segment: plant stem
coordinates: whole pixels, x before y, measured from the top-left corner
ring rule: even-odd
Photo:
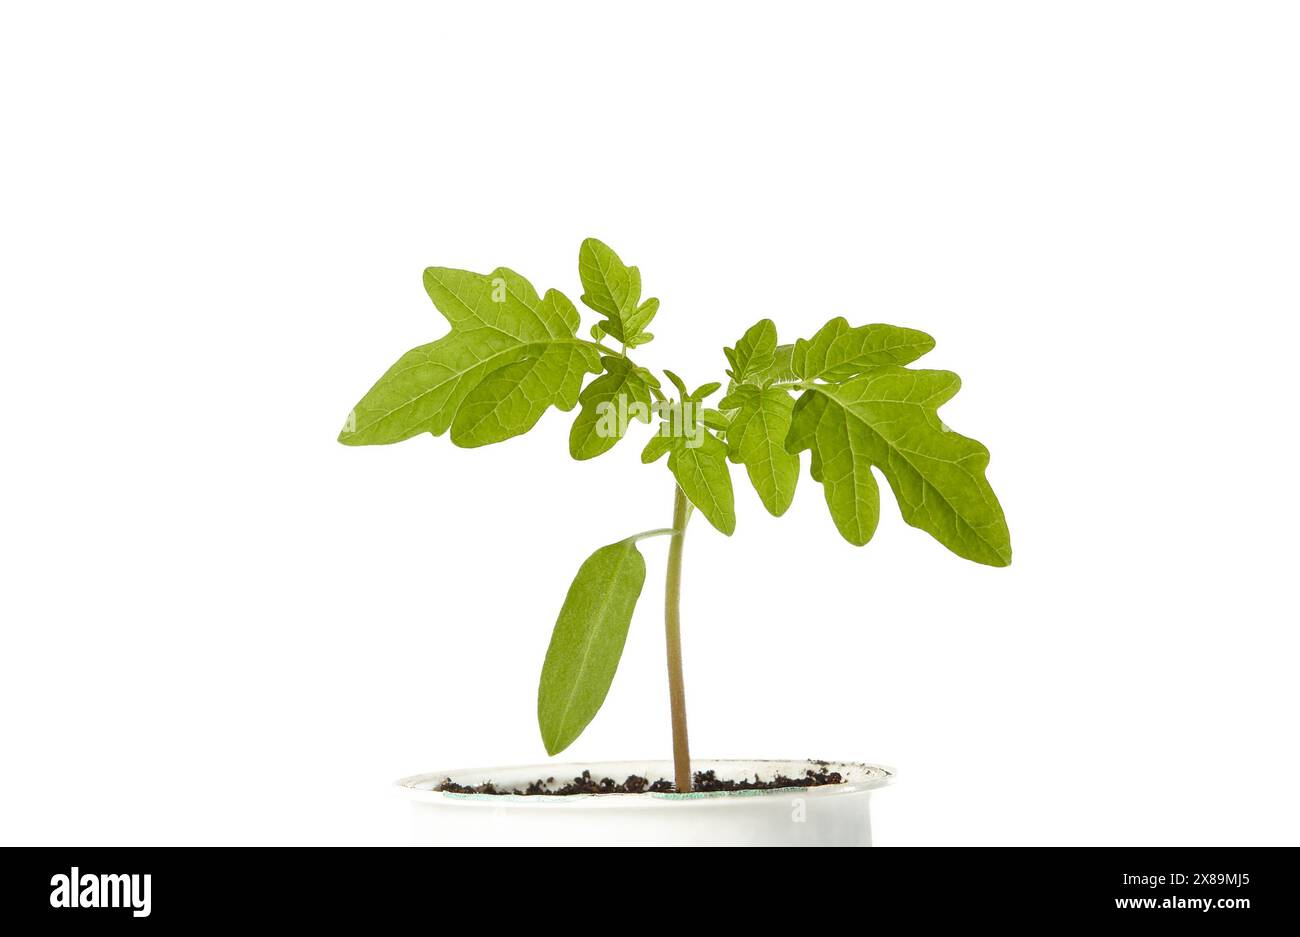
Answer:
[[[671,528],[660,528],[646,531],[635,535],[627,539],[637,542],[646,539],[661,536],[668,536],[678,532]]]
[[[680,609],[682,562],[685,529],[689,516],[690,505],[679,486],[675,486],[673,524],[667,563],[665,606],[665,624],[673,745],[673,754],[676,791],[683,793],[691,790],[692,775],[690,763],[680,630]]]

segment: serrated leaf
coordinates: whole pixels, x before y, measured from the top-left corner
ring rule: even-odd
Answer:
[[[879,516],[879,493],[870,468],[877,467],[889,481],[905,522],[928,532],[957,555],[988,565],[1005,566],[1011,561],[1010,539],[1003,512],[984,475],[990,457],[984,445],[946,429],[936,412],[960,387],[960,379],[951,372],[880,366],[845,384],[818,385],[804,392],[795,406],[786,448],[793,453],[811,448],[813,477],[823,484],[828,507],[839,531],[850,542],[860,546],[872,538]]]
[[[544,744],[549,755],[560,753],[576,740],[603,704],[618,666],[631,618],[646,576],[645,562],[632,539],[599,548],[582,564],[568,591],[554,629],[541,674],[538,695],[538,722]]]
[[[791,504],[798,479],[800,461],[798,455],[786,451],[785,444],[791,422],[794,400],[785,389],[763,389],[747,384],[737,388],[722,401],[723,408],[734,411],[727,433],[728,453],[733,462],[744,464],[751,482],[767,510],[776,517],[782,515]]]
[[[926,333],[912,329],[882,324],[874,324],[851,328],[843,317],[829,320],[810,340],[800,339],[795,343],[792,359],[792,369],[800,379],[836,382],[848,380],[875,366],[908,364],[934,348],[934,340]]]
[[[765,318],[749,328],[736,345],[734,349],[726,348],[724,352],[732,366],[731,378],[738,383],[747,383],[752,375],[760,374],[773,366],[777,344],[777,333],[775,325],[771,320]]]
[[[445,337],[407,352],[387,371],[355,407],[338,441],[351,445],[389,444],[426,432],[439,436],[450,427],[460,406],[479,383],[491,373],[529,357],[541,357],[547,344],[574,342],[579,316],[572,304],[556,290],[549,291],[543,300],[525,278],[504,267],[486,275],[446,268],[428,268],[423,275],[426,289],[435,305],[453,327]]]
[[[579,274],[584,290],[582,301],[589,307],[607,318],[600,323],[602,329],[617,340],[630,347],[645,343],[653,337],[642,331],[658,310],[658,299],[651,298],[641,304],[641,278],[637,267],[625,265],[614,251],[598,239],[588,237],[581,245],[579,255]]]
[[[571,456],[579,461],[593,458],[609,450],[625,435],[631,418],[649,422],[652,402],[650,386],[645,369],[633,367],[627,359],[615,356],[606,356],[600,360],[607,371],[592,381],[579,395],[582,408],[571,429],[569,443]]]

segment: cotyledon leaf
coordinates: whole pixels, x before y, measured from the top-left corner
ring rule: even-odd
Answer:
[[[555,289],[541,299],[527,279],[504,267],[486,275],[446,268],[428,268],[424,274],[424,285],[435,305],[453,327],[445,337],[407,352],[384,374],[354,408],[338,440],[349,445],[389,444],[426,432],[439,436],[451,426],[458,409],[478,384],[491,373],[529,357],[542,357],[546,346],[555,343],[573,343],[580,318],[572,303]]]
[[[538,723],[547,753],[553,756],[568,747],[584,730],[604,702],[618,666],[631,618],[645,579],[646,565],[632,538],[598,549],[582,564],[569,589],[555,625],[541,673],[538,694]]]
[[[917,330],[883,324],[873,324],[852,328],[843,317],[837,317],[827,322],[811,339],[796,340],[792,361],[793,371],[803,380],[846,381],[873,366],[908,364],[933,349],[935,342],[930,336]]]
[[[778,388],[761,389],[745,383],[732,391],[721,403],[722,409],[734,411],[727,432],[727,445],[731,460],[745,465],[751,482],[767,510],[776,517],[782,515],[791,505],[799,475],[799,456],[784,449],[790,426],[794,400],[786,390]]]
[[[583,389],[579,397],[582,407],[571,428],[569,442],[571,456],[578,461],[593,458],[609,450],[625,435],[631,419],[650,422],[651,388],[659,383],[647,370],[633,366],[625,357],[607,356],[601,359],[606,371]]]
[[[879,495],[870,467],[878,467],[890,483],[905,522],[928,532],[957,555],[992,566],[1007,566],[1011,559],[1010,537],[1001,507],[984,473],[990,457],[984,445],[946,429],[936,410],[959,390],[961,380],[952,372],[881,366],[843,384],[817,385],[805,391],[796,404],[786,446],[791,453],[812,449],[814,478],[822,483],[833,520],[844,538],[857,545],[865,544],[874,533],[879,512]]]

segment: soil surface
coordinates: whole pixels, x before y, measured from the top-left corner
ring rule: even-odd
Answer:
[[[629,794],[675,792],[674,781],[661,778],[654,781],[633,774],[620,783],[608,777],[597,780],[587,770],[582,775],[560,783],[553,777],[532,781],[524,789],[500,787],[490,781],[476,786],[461,785],[446,777],[435,789],[444,792],[467,794],[557,796],[585,794]],[[779,774],[765,780],[756,774],[752,779],[732,780],[718,778],[713,770],[694,772],[692,791],[702,793],[810,787],[844,783],[841,773],[820,766],[815,770],[808,768],[802,776],[792,778]]]

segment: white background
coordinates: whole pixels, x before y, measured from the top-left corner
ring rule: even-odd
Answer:
[[[567,457],[568,415],[550,412],[529,436],[470,452],[426,435],[396,446],[352,450],[334,442],[346,412],[394,358],[446,328],[420,287],[423,266],[509,267],[577,299],[577,244],[590,234],[610,242],[664,302],[642,361],[699,383],[722,374],[721,348],[764,315],[791,341],[835,315],[921,327],[939,340],[925,364],[959,371],[965,387],[942,415],[993,451],[989,475],[1009,516],[1016,561],[1006,570],[967,564],[901,521],[889,495],[875,541],[858,550],[839,540],[807,469],[788,516],[771,519],[737,471],[738,532],[727,540],[697,518],[687,542],[685,645],[693,748],[699,756],[860,758],[898,766],[901,783],[875,798],[881,844],[1298,843],[1295,358],[1300,335],[1297,12],[1287,3],[650,4],[56,4],[8,6],[0,23],[3,451],[3,651],[0,661],[0,841],[12,843],[383,843],[403,836],[392,779],[438,768],[545,761],[535,725],[536,676],[569,578],[592,548],[671,520],[670,475],[638,462],[639,440],[582,465]],[[664,540],[646,542],[650,576],[608,704],[566,758],[667,757],[669,738],[660,617]]]

